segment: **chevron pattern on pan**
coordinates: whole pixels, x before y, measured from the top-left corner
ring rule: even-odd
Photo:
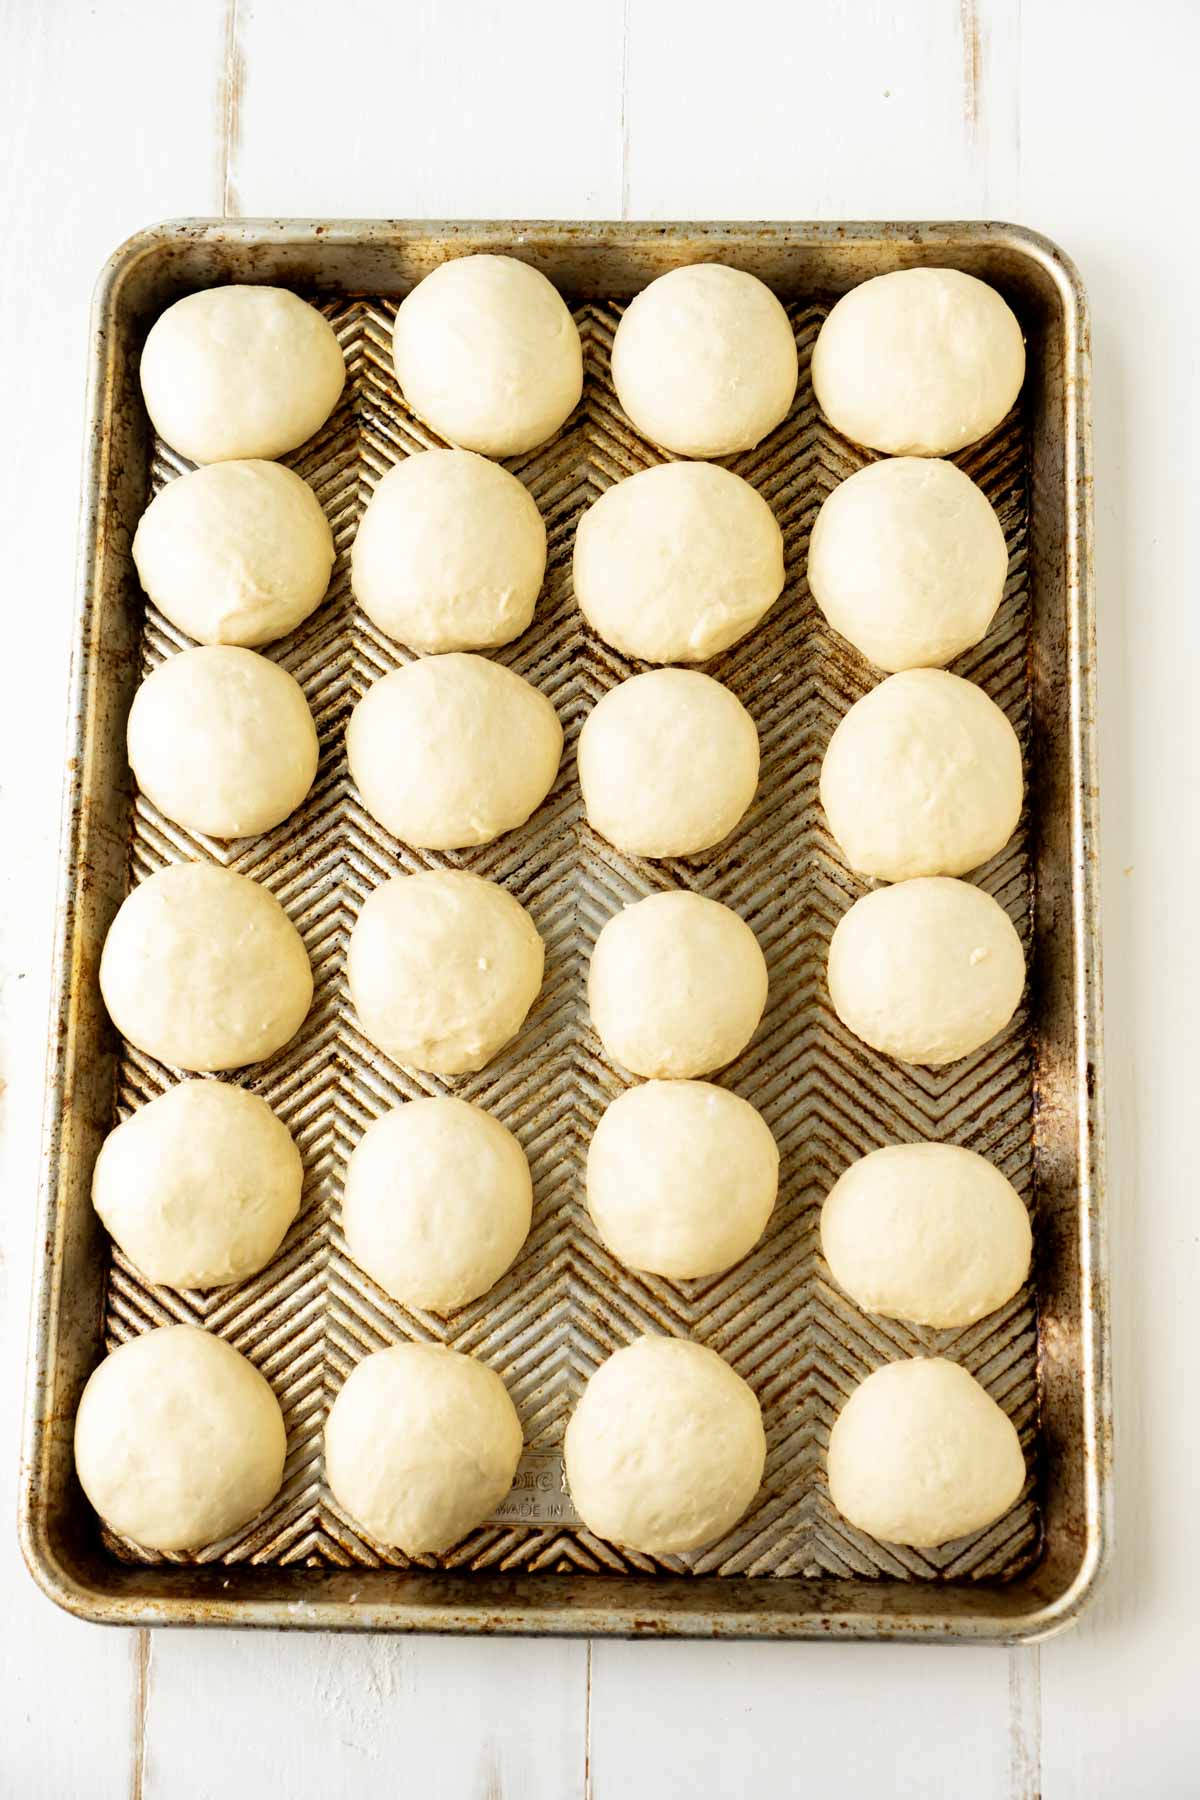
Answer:
[[[749,708],[759,727],[763,773],[756,803],[731,843],[693,859],[658,864],[623,856],[587,829],[575,779],[575,739],[592,703],[637,667],[583,629],[570,587],[573,530],[580,511],[612,482],[661,459],[624,420],[606,373],[619,306],[580,307],[586,374],[583,402],[555,442],[508,464],[531,488],[548,526],[548,575],[533,628],[498,655],[554,700],[567,736],[556,788],[528,826],[487,847],[455,853],[414,852],[391,838],[362,810],[346,771],[342,739],[350,708],[370,683],[408,656],[353,608],[347,560],[357,520],[378,478],[400,457],[440,441],[403,406],[390,370],[391,302],[353,299],[326,306],[347,355],[348,386],[333,420],[290,461],[313,485],[333,524],[338,552],[329,598],[299,630],[267,651],[300,679],[317,719],[322,760],[306,806],[274,833],[229,845],[181,831],[137,798],[130,858],[134,882],[171,860],[210,857],[266,883],[302,931],[315,967],[317,999],[300,1036],[274,1058],[235,1077],[266,1097],[296,1136],[307,1167],[303,1207],[275,1261],[253,1281],[209,1296],[150,1288],[114,1253],[105,1319],[110,1345],[157,1324],[186,1320],[220,1332],[258,1363],[280,1394],[290,1435],[284,1488],[270,1512],[248,1530],[201,1553],[204,1561],[404,1566],[406,1558],[365,1538],[334,1504],[322,1479],[321,1433],[331,1398],[362,1354],[408,1337],[447,1343],[481,1357],[506,1379],[532,1448],[555,1451],[582,1384],[602,1357],[647,1329],[690,1336],[721,1351],[758,1392],[768,1431],[767,1473],[757,1504],[725,1541],[689,1557],[649,1558],[615,1550],[574,1524],[493,1520],[429,1566],[934,1579],[1012,1575],[1033,1557],[1040,1533],[1032,1481],[1015,1509],[988,1532],[932,1552],[880,1545],[850,1528],[829,1505],[822,1461],[830,1427],[853,1384],[885,1360],[924,1351],[963,1361],[1014,1419],[1035,1473],[1037,1320],[1031,1289],[989,1319],[959,1332],[924,1331],[864,1315],[833,1287],[819,1253],[817,1220],[824,1193],[853,1158],[886,1143],[937,1138],[989,1155],[1027,1199],[1032,1199],[1033,1055],[1025,1010],[996,1043],[946,1070],[906,1069],[868,1051],[835,1020],[823,980],[829,933],[863,885],[841,863],[815,799],[820,757],[839,718],[876,677],[815,611],[804,578],[808,535],[820,500],[869,456],[845,444],[816,414],[807,366],[824,307],[793,308],[802,375],[792,414],[764,445],[730,462],[769,499],[785,532],[788,586],[763,627],[708,666]],[[625,902],[679,884],[733,905],[757,932],[771,971],[769,1008],[754,1042],[722,1080],[763,1110],[782,1154],[780,1202],[761,1245],[725,1276],[681,1284],[624,1270],[595,1239],[581,1196],[586,1145],[602,1110],[625,1083],[590,1030],[584,996],[587,957],[603,922]],[[478,1074],[453,1083],[398,1068],[363,1039],[348,1003],[343,968],[347,932],[367,892],[391,873],[429,866],[464,867],[501,882],[529,907],[548,945],[544,990],[515,1046]],[[536,1186],[533,1231],[515,1266],[494,1290],[447,1320],[398,1306],[352,1264],[339,1225],[344,1162],[367,1123],[395,1103],[452,1086],[513,1128],[529,1156]],[[1025,433],[1016,415],[959,460],[997,505],[1012,555],[1004,605],[986,641],[955,664],[1002,705],[1029,747]],[[1012,845],[976,876],[1030,939],[1032,868],[1024,822]],[[119,1071],[118,1116],[123,1117],[180,1077],[128,1048]],[[146,670],[189,642],[150,608],[143,641]],[[156,489],[185,467],[160,447],[153,470]],[[120,1555],[145,1559],[137,1547],[110,1539]]]

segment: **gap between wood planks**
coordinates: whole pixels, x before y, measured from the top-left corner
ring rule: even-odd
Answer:
[[[239,0],[226,0],[223,56],[218,95],[219,201],[221,216],[228,218],[239,216],[240,206],[235,177],[237,157],[240,146],[241,106],[245,69],[240,33]]]
[[[143,1800],[144,1793],[147,1714],[148,1708],[152,1652],[152,1639],[150,1630],[144,1628],[135,1631],[133,1648],[134,1668],[134,1704],[132,1757],[130,1787],[130,1800]]]
[[[623,221],[630,217],[630,141],[629,86],[631,12],[631,0],[623,0],[621,58],[621,82],[619,116],[620,142],[620,216]]]

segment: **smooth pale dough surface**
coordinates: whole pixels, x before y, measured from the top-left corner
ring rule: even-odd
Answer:
[[[1020,817],[1023,789],[1021,745],[1005,715],[978,685],[942,670],[916,669],[892,675],[850,707],[833,733],[820,770],[820,797],[831,830],[849,866],[858,873],[894,882],[918,876],[961,875],[985,863],[1008,843]]]
[[[333,328],[316,309],[283,288],[233,284],[185,296],[162,313],[148,335],[140,366],[142,394],[156,432],[175,450],[197,464],[249,458],[275,459],[305,443],[329,418],[346,382],[344,358]]]
[[[592,1021],[608,1055],[635,1075],[686,1079],[721,1068],[738,1056],[754,1035],[767,1001],[768,977],[764,956],[750,927],[730,908],[684,889],[650,895],[611,917],[598,936],[589,967],[588,998]]]
[[[518,455],[546,441],[558,431],[580,400],[582,389],[582,353],[578,330],[561,295],[540,271],[510,257],[481,254],[456,258],[437,267],[416,286],[398,308],[393,335],[394,368],[405,399],[416,414],[453,445],[494,457]]]
[[[435,653],[497,647],[513,640],[530,625],[546,567],[546,530],[535,500],[517,478],[491,460],[468,451],[432,450],[406,457],[380,479],[358,527],[350,559],[353,593],[365,613],[385,634],[420,653]]]
[[[1008,553],[1000,521],[983,492],[956,465],[936,458],[896,457],[874,462],[839,484],[820,507],[811,536],[807,573],[812,596],[828,622],[872,663],[890,672],[925,666],[942,666],[983,639],[1000,605],[1008,569]]]
[[[588,821],[608,842],[629,853],[654,858],[691,855],[715,845],[731,832],[751,804],[758,781],[759,747],[755,723],[730,690],[698,671],[660,668],[632,677],[609,690],[589,713],[578,743],[578,773]]]
[[[614,484],[581,516],[574,543],[573,584],[578,606],[591,626],[605,641],[627,655],[655,663],[701,663],[738,641],[758,624],[783,590],[783,537],[771,508],[749,483],[724,468],[705,463],[673,462],[646,469]]]
[[[730,1091],[702,1081],[650,1081],[624,1091],[605,1110],[593,1135],[587,1162],[587,1204],[603,1243],[626,1266],[676,1279],[692,1279],[723,1272],[745,1257],[761,1236],[776,1202],[779,1153],[770,1129],[754,1107]]]
[[[935,1547],[984,1529],[1010,1509],[1024,1486],[1025,1466],[1017,1433],[1007,1416],[964,1368],[943,1358],[921,1358],[886,1364],[857,1386],[832,1428],[828,1453],[828,1476],[832,1503],[852,1525],[878,1539],[919,1548]]]
[[[454,653],[416,660],[377,680],[354,708],[346,734],[350,771],[369,813],[405,844],[448,850],[483,844],[524,823],[545,798],[553,784],[561,756],[563,733],[553,706],[535,687],[502,665],[474,654]]]
[[[500,1377],[475,1359],[441,1346],[407,1343],[369,1355],[354,1368],[334,1402],[325,1429],[326,1472],[335,1500],[379,1543],[398,1547],[411,1556],[446,1551],[492,1513],[510,1490],[522,1448],[522,1430],[512,1402]]]
[[[292,631],[313,612],[327,591],[335,553],[330,525],[311,487],[291,470],[264,460],[242,460],[211,464],[170,481],[151,502],[135,531],[132,552],[142,586],[159,611],[198,643],[258,647]]]
[[[98,1366],[85,1387],[75,1423],[75,1459],[80,1481],[92,1506],[114,1531],[146,1547],[164,1551],[196,1550],[231,1535],[265,1509],[281,1487],[287,1437],[279,1404],[267,1381],[246,1358],[217,1336],[186,1324],[150,1330],[118,1347]]]
[[[97,1213],[121,1249],[151,1283],[170,1287],[209,1289],[245,1280],[270,1262],[299,1209],[303,1174],[300,1153],[286,1128],[259,1096],[222,1081],[183,1081],[141,1108],[106,1138],[95,1165],[91,1197]]]
[[[447,1314],[485,1293],[513,1262],[529,1232],[533,1189],[527,1160],[515,1137],[483,1109],[450,1096],[411,1100],[369,1124],[347,1164],[341,1219],[350,1255],[387,1293],[404,1304]]]
[[[349,989],[363,1030],[371,1042],[399,1063],[447,1076],[482,1069],[517,1033],[542,986],[544,944],[526,910],[497,884],[461,871],[428,871],[386,880],[368,896],[351,933],[347,957]]]
[[[178,653],[162,662],[136,690],[127,725],[128,758],[141,790],[165,816],[190,829],[228,840],[262,832],[286,819],[306,797],[317,769],[318,743],[314,722],[301,687],[287,671],[249,649],[209,645]]]
[[[971,1324],[1000,1307],[1020,1289],[1029,1272],[1032,1242],[1028,1213],[1015,1189],[992,1163],[971,1151],[951,1145],[922,1143],[888,1146],[859,1159],[844,1172],[824,1202],[820,1226],[822,1249],[836,1283],[864,1310],[941,1329]]]
[[[1025,376],[1025,351],[1020,325],[998,291],[974,277],[948,267],[898,271],[870,279],[843,296],[827,316],[813,349],[812,376],[816,400],[828,420],[851,441],[894,455],[945,455],[975,442],[999,424],[1013,406]]]
[[[138,1048],[168,1065],[195,1072],[219,1072],[262,1060],[286,1044],[300,1027],[312,1003],[312,970],[301,938],[277,901],[264,887],[246,877],[211,864],[183,863],[166,867],[141,882],[124,901],[107,935],[98,974],[104,1002],[117,1029]]]
[[[767,1444],[756,1394],[715,1351],[682,1339],[649,1335],[614,1353],[590,1376],[564,1436],[566,1469],[571,1497],[589,1530],[602,1539],[653,1555],[681,1553],[708,1545],[728,1533],[751,1505],[762,1479]]]
[[[723,456],[754,447],[785,418],[797,386],[798,361],[793,330],[782,305],[770,290],[754,276],[714,262],[673,269],[653,281],[630,301],[612,342],[611,371],[618,399],[637,431],[658,445],[681,456],[704,458]]]
[[[844,1024],[868,1045],[903,1062],[937,1067],[969,1054],[1001,1031],[1016,1011],[1024,985],[1024,955],[1016,931],[999,904],[978,887],[952,878],[928,877],[874,890],[858,899],[835,927],[829,951],[828,984],[835,1011]]]

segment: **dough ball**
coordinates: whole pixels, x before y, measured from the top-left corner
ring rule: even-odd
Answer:
[[[395,371],[406,402],[422,420],[455,445],[493,457],[516,456],[545,442],[559,430],[581,399],[583,377],[581,344],[574,320],[557,290],[539,270],[510,257],[480,254],[453,259],[432,270],[400,304],[392,337]]]
[[[172,655],[149,675],[135,694],[127,725],[128,757],[141,790],[166,817],[194,831],[229,840],[269,830],[290,815],[306,797],[318,767],[318,739],[305,696],[295,679],[278,665],[248,649],[212,645]]]
[[[676,268],[655,279],[629,303],[614,337],[611,361],[612,379],[621,405],[636,429],[652,442],[677,455],[700,458],[720,457],[754,447],[786,417],[797,387],[798,363],[794,335],[785,311],[770,289],[754,276],[715,262]]]
[[[76,1419],[74,1443],[77,1472],[90,1503],[112,1530],[151,1550],[195,1551],[243,1528],[272,1501],[281,1486],[286,1448],[284,1420],[272,1388],[248,1360],[219,1337],[190,1325],[152,1329],[118,1347],[95,1369],[84,1390]]]
[[[1021,751],[1016,735],[1005,715],[978,685],[941,670],[914,669],[891,676],[852,705],[836,728],[822,763],[819,794],[832,832],[850,867],[858,873],[894,882],[925,875],[961,875],[985,863],[1009,842],[1020,816],[1023,787]]]
[[[870,892],[854,903],[834,930],[829,952],[828,985],[836,1014],[851,1031],[873,1048],[906,1063],[940,1066],[972,1053],[1003,1029],[1017,1008],[1024,985],[1024,957],[1017,933],[999,904],[979,888],[955,879],[920,878]]]
[[[599,1537],[652,1556],[681,1553],[710,1544],[730,1531],[751,1504],[762,1480],[766,1448],[759,1404],[753,1391],[716,1352],[677,1337],[646,1336],[610,1356],[590,1378],[569,1423],[565,1439],[566,1472],[571,1496],[588,1529]]]
[[[626,1266],[675,1279],[693,1279],[724,1272],[747,1255],[761,1236],[775,1204],[780,1156],[770,1129],[752,1105],[725,1089],[699,1081],[652,1081],[625,1091],[608,1106],[593,1135],[587,1162],[587,1204],[603,1243]]]
[[[947,455],[977,441],[997,426],[1013,407],[1025,375],[1025,353],[1020,324],[996,290],[974,277],[950,268],[917,268],[874,277],[843,296],[828,315],[817,338],[812,357],[812,382],[820,409],[836,429],[856,443],[895,455]]]
[[[413,661],[376,681],[353,710],[346,737],[350,770],[368,812],[403,843],[423,848],[454,849],[483,844],[525,823],[553,786],[561,755],[563,735],[554,707],[537,689],[504,666],[475,655],[455,653]]]
[[[99,980],[104,1002],[118,1031],[143,1052],[171,1066],[199,1073],[238,1068],[268,1057],[294,1037],[308,1012],[313,990],[311,967],[302,940],[275,897],[255,881],[209,863],[181,863],[166,867],[139,883],[124,901],[109,930],[102,953]]]
[[[156,433],[178,453],[199,465],[244,458],[275,459],[305,443],[330,417],[345,384],[345,364],[337,337],[323,314],[287,290],[266,286],[230,285],[190,294],[169,307],[152,326],[142,354],[140,372],[143,397]]]
[[[783,535],[770,507],[748,483],[724,468],[704,463],[675,462],[652,467],[614,484],[581,516],[575,538],[573,572],[574,593],[587,622],[608,643],[629,656],[656,663],[700,663],[735,643],[756,626],[781,593],[784,584]]]
[[[731,908],[684,890],[653,894],[615,914],[600,931],[591,960],[587,992],[592,1021],[608,1056],[636,1075],[685,1079],[721,1068],[738,1056],[753,1036],[765,1007],[769,982],[765,961],[753,932]]]
[[[335,553],[330,525],[312,489],[297,474],[271,461],[251,460],[218,463],[171,480],[152,501],[138,524],[131,549],[142,587],[158,609],[180,629],[202,644],[263,645],[292,631],[313,612],[327,591]]]
[[[524,632],[531,623],[546,567],[546,530],[536,503],[519,480],[494,462],[468,451],[432,450],[409,456],[389,470],[377,485],[359,525],[352,552],[351,572],[354,595],[365,613],[385,634],[422,654],[503,646]]]
[[[961,1366],[940,1358],[920,1358],[886,1364],[857,1386],[832,1428],[828,1454],[829,1489],[833,1504],[852,1525],[878,1539],[920,1548],[937,1546],[982,1530],[1002,1516],[1017,1501],[1025,1482],[1025,1467],[1018,1436],[1011,1422],[975,1379]]]
[[[863,1310],[940,1329],[968,1325],[999,1308],[1021,1288],[1029,1272],[1032,1234],[1026,1208],[1009,1182],[990,1162],[966,1149],[935,1143],[893,1145],[864,1156],[847,1168],[825,1201],[820,1224],[822,1249],[835,1281]]]
[[[540,989],[544,965],[544,943],[524,907],[494,883],[460,871],[429,871],[387,880],[368,895],[350,937],[346,966],[351,996],[366,1037],[396,1062],[445,1076],[481,1070],[518,1032]]]
[[[486,1519],[509,1493],[522,1449],[522,1428],[503,1382],[494,1372],[469,1356],[435,1345],[407,1343],[369,1355],[354,1368],[334,1402],[325,1429],[326,1474],[336,1502],[379,1543],[398,1547],[410,1556],[446,1551]]]
[[[811,595],[829,623],[874,664],[889,671],[946,664],[984,637],[1001,602],[1008,569],[1007,547],[998,517],[983,492],[954,464],[934,458],[900,457],[881,460],[858,471],[835,488],[819,510],[812,532],[807,571]]]
[[[447,1314],[485,1293],[513,1263],[530,1229],[533,1186],[526,1157],[515,1137],[484,1110],[452,1097],[411,1100],[368,1125],[346,1169],[342,1210],[343,1227],[350,1255],[387,1293],[404,1304]]]
[[[655,858],[690,856],[722,841],[740,821],[753,799],[758,780],[759,750],[755,723],[730,690],[700,672],[660,668],[620,682],[599,700],[584,724],[578,744],[578,773],[588,822],[603,837],[626,853]]]
[[[177,1085],[139,1109],[104,1141],[95,1166],[91,1196],[97,1213],[121,1249],[151,1283],[170,1287],[210,1289],[246,1280],[272,1259],[300,1207],[303,1172],[300,1154],[287,1129],[258,1095],[220,1081],[190,1081]]]

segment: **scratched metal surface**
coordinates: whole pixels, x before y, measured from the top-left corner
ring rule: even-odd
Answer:
[[[302,1211],[274,1262],[253,1281],[208,1295],[153,1289],[115,1252],[105,1286],[103,1336],[109,1347],[155,1325],[185,1319],[221,1333],[258,1363],[281,1397],[290,1436],[285,1483],[274,1505],[246,1531],[193,1557],[152,1556],[105,1534],[106,1548],[123,1562],[327,1570],[408,1566],[402,1554],[369,1541],[336,1507],[322,1479],[321,1432],[328,1407],[351,1366],[368,1351],[411,1336],[445,1342],[483,1358],[507,1381],[529,1446],[514,1493],[491,1521],[425,1568],[521,1576],[646,1577],[788,1578],[895,1592],[897,1583],[957,1594],[1012,1581],[1035,1564],[1041,1547],[1038,1300],[1032,1284],[997,1314],[961,1332],[932,1332],[866,1316],[832,1286],[819,1254],[816,1223],[824,1193],[851,1159],[884,1143],[930,1139],[963,1144],[990,1157],[1034,1204],[1036,1015],[1026,1002],[1000,1038],[947,1070],[906,1069],[866,1049],[834,1019],[823,981],[829,934],[863,885],[845,869],[825,829],[815,792],[822,750],[845,709],[878,678],[820,619],[804,582],[808,534],[822,497],[868,457],[835,435],[815,411],[807,364],[827,304],[802,293],[791,301],[802,375],[790,418],[758,449],[729,462],[769,500],[784,530],[788,585],[763,626],[706,667],[735,691],[758,723],[763,773],[754,807],[730,842],[700,857],[661,864],[625,857],[591,833],[582,817],[573,758],[579,727],[600,693],[636,668],[584,629],[570,591],[570,549],[579,512],[611,482],[660,458],[623,419],[607,374],[620,302],[596,296],[574,309],[586,352],[582,405],[553,443],[508,464],[537,498],[549,531],[548,575],[533,628],[499,655],[555,702],[568,740],[556,787],[529,824],[488,847],[456,853],[410,852],[365,814],[346,772],[343,741],[348,712],[366,687],[407,655],[366,621],[349,594],[348,556],[358,518],[378,477],[397,459],[439,441],[404,408],[389,365],[394,299],[340,296],[322,301],[347,354],[347,391],[329,425],[289,461],[312,483],[333,525],[338,554],[328,599],[294,635],[268,650],[302,682],[319,727],[321,767],[305,807],[274,832],[230,845],[184,832],[136,796],[126,872],[134,883],[173,859],[212,858],[266,883],[302,932],[315,968],[315,1004],[299,1036],[277,1056],[236,1076],[270,1102],[300,1143],[307,1173]],[[582,1202],[582,1164],[595,1120],[622,1083],[590,1030],[583,990],[589,950],[603,921],[628,899],[679,884],[732,904],[759,935],[772,979],[767,1014],[748,1051],[720,1078],[763,1110],[782,1151],[780,1202],[760,1246],[725,1276],[680,1284],[624,1270],[597,1242]],[[750,1512],[724,1540],[690,1556],[656,1559],[617,1550],[583,1530],[562,1487],[559,1444],[586,1376],[607,1353],[646,1329],[686,1334],[719,1350],[757,1391],[770,1444],[763,1488]],[[529,907],[548,945],[544,990],[516,1044],[481,1072],[453,1083],[399,1069],[361,1037],[345,991],[346,936],[365,894],[389,873],[426,866],[463,866],[501,882]],[[449,1088],[484,1105],[518,1134],[536,1183],[533,1231],[514,1267],[490,1293],[446,1321],[399,1307],[352,1264],[339,1231],[340,1182],[346,1158],[369,1119],[408,1097]],[[974,1372],[1017,1424],[1031,1476],[1014,1509],[987,1532],[931,1552],[883,1546],[850,1528],[828,1503],[822,1456],[832,1422],[854,1384],[883,1360],[920,1352],[950,1355]],[[952,666],[981,683],[1008,714],[1029,757],[1035,643],[1028,568],[1031,419],[1022,405],[989,439],[956,458],[996,505],[1011,553],[1004,603],[986,640]],[[1032,948],[1037,814],[1027,811],[1009,848],[973,877],[1000,900]],[[116,1072],[116,1116],[123,1117],[180,1077],[125,1045]],[[188,641],[147,606],[137,655],[142,674]],[[158,443],[151,452],[155,490],[186,467]]]

